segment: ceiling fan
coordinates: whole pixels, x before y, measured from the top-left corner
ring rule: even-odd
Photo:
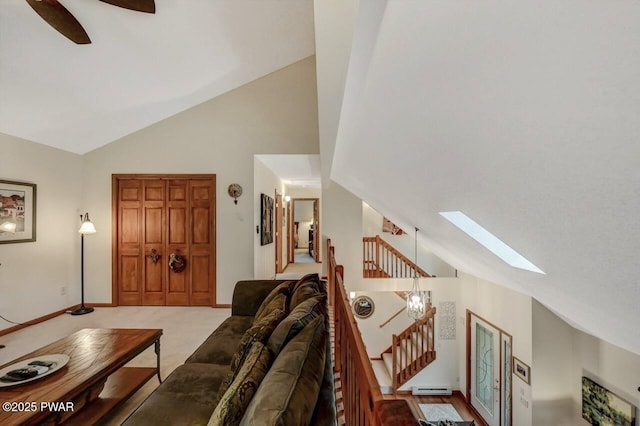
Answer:
[[[74,16],[61,4],[56,0],[26,0],[33,9],[50,25],[59,32],[77,44],[90,44],[91,40],[82,26]],[[155,13],[155,0],[98,0],[112,5],[136,11],[148,13]]]

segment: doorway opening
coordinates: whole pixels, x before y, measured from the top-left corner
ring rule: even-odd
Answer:
[[[320,243],[319,198],[291,198],[291,216],[289,237],[289,263],[320,263]]]

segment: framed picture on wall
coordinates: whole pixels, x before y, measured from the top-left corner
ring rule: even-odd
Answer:
[[[0,180],[0,244],[28,242],[36,241],[36,184],[3,180]]]
[[[530,384],[530,367],[526,364],[514,356],[513,359],[513,373],[527,384]]]
[[[274,199],[266,194],[261,194],[261,245],[265,245],[273,243],[273,217]]]

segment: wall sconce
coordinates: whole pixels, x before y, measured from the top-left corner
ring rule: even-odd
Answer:
[[[233,198],[234,198],[234,204],[238,204],[237,198],[238,198],[242,195],[243,191],[242,187],[238,184],[234,183],[229,185],[228,190],[228,195]]]
[[[291,196],[289,195],[285,195],[284,197],[284,201],[287,202],[287,203],[291,201]]]

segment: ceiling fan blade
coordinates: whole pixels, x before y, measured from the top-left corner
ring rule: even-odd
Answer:
[[[33,8],[35,12],[39,15],[50,25],[59,32],[77,44],[90,44],[91,40],[82,26],[70,12],[56,0],[26,0],[29,5]]]
[[[109,4],[136,11],[148,13],[155,13],[155,0],[99,0]]]

